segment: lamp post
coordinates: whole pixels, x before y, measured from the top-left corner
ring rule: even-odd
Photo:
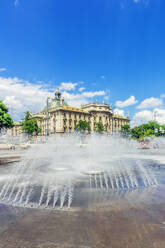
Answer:
[[[113,113],[114,107],[111,107],[112,113],[112,136],[114,132],[114,118]]]
[[[156,109],[153,114],[153,117],[155,118],[153,118],[156,123],[156,118],[158,111]]]
[[[113,128],[114,122],[114,117],[112,113],[112,136],[114,132],[114,126]]]
[[[46,104],[46,128],[45,132],[46,140],[48,139],[49,131],[49,117],[48,108],[50,97],[47,97]]]
[[[159,129],[162,136],[164,136],[165,131],[161,126],[160,129]]]
[[[157,135],[159,131],[156,127],[154,130],[155,135],[156,133]]]

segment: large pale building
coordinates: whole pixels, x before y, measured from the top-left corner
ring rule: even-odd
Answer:
[[[44,110],[40,113],[36,114],[32,114],[32,117],[36,119],[39,127],[41,128],[41,135],[45,135],[48,133],[49,135],[57,133],[67,133],[75,131],[76,126],[80,120],[86,121],[90,123],[91,131],[92,133],[95,129],[97,122],[102,122],[106,131],[109,133],[117,132],[120,131],[122,126],[130,123],[129,117],[120,116],[113,113],[111,107],[103,102],[102,104],[97,103],[90,103],[79,108],[68,106],[61,94],[58,88],[53,99],[47,99],[47,105]],[[17,133],[18,128],[20,134],[20,128],[18,124],[12,130],[13,133]]]

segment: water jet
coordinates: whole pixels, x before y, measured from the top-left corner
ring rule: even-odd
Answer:
[[[79,144],[80,137],[72,134],[70,136],[52,137],[48,142],[37,147],[31,147],[23,157],[22,161],[15,166],[11,170],[5,182],[0,179],[0,202],[5,204],[14,205],[25,207],[53,209],[60,209],[74,207],[74,202],[81,198],[81,194],[85,188],[89,194],[95,191],[98,196],[102,192],[111,195],[111,192],[126,191],[132,191],[142,187],[147,188],[157,185],[157,180],[151,169],[145,167],[139,156],[139,152],[135,141],[128,141],[116,136],[112,137],[103,135],[99,136],[95,135],[87,136],[85,140],[85,150],[74,144]]]

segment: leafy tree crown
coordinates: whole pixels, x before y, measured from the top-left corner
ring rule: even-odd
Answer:
[[[80,120],[78,124],[76,125],[75,129],[78,131],[86,131],[86,130],[90,131],[90,126],[89,122],[81,120]]]
[[[36,119],[32,118],[30,112],[26,112],[25,114],[25,118],[22,124],[22,128],[24,132],[30,135],[37,135],[41,132],[41,128],[39,128],[37,123]]]
[[[4,128],[10,128],[14,126],[14,123],[9,113],[8,114],[8,109],[5,104],[1,101],[0,102],[0,131]]]

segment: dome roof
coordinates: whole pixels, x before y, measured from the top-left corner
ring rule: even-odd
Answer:
[[[62,95],[59,88],[57,88],[57,90],[55,92],[55,96],[54,98],[50,98],[52,99],[48,102],[48,106],[46,106],[45,106],[44,110],[46,110],[47,108],[48,107],[48,109],[55,108],[57,107],[64,106],[68,106],[68,104],[67,104],[62,96]]]

